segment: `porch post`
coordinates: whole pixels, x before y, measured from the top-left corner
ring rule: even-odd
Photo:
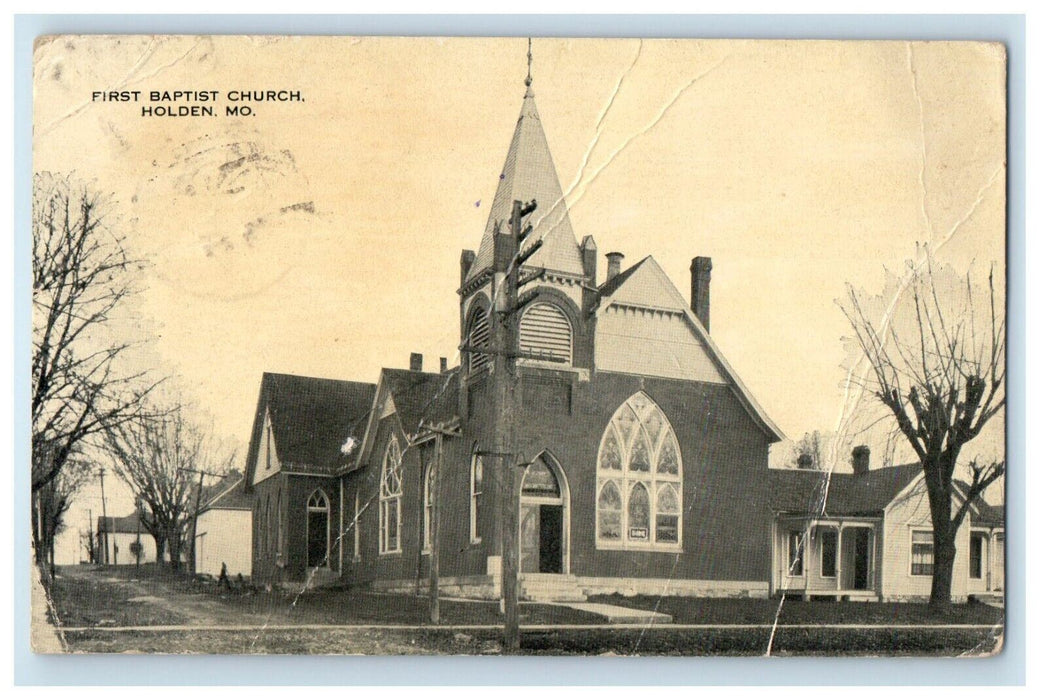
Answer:
[[[841,520],[837,525],[836,530],[835,572],[836,576],[836,587],[838,591],[842,589],[842,570],[841,565],[842,535],[843,524]]]

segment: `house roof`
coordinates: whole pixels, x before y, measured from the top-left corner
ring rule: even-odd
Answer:
[[[537,207],[528,220],[534,227],[532,233],[521,245],[522,249],[528,248],[532,241],[543,240],[542,248],[527,262],[528,266],[577,275],[584,275],[581,253],[572,228],[561,186],[539,116],[532,91],[528,86],[516,125],[477,254],[466,279],[472,279],[493,264],[495,229],[507,230],[514,199],[523,202],[536,201]]]
[[[360,440],[365,429],[375,389],[374,384],[284,374],[264,373],[254,427],[248,452],[245,478],[247,483],[252,481],[265,415],[269,415],[278,459],[282,468],[290,465],[323,471],[332,472],[350,459],[341,450],[350,437]]]
[[[200,511],[215,510],[251,510],[253,505],[251,497],[243,488],[244,480],[241,478],[218,494],[203,507]]]
[[[770,487],[772,508],[782,512],[803,515],[817,515],[822,513],[821,503],[828,479],[828,492],[824,512],[830,516],[850,516],[879,515],[921,472],[923,467],[918,463],[871,470],[862,476],[851,473],[792,469],[788,470],[776,469],[769,470]]]
[[[1002,527],[1005,522],[1005,516],[1004,505],[990,505],[981,494],[973,498],[971,514],[972,524],[993,527]],[[970,486],[967,482],[954,478],[954,484],[965,495],[969,493]]]
[[[98,516],[96,526],[98,532],[119,533],[130,533],[145,532],[145,526],[140,522],[138,513],[134,512],[122,517],[110,516],[105,518]]]

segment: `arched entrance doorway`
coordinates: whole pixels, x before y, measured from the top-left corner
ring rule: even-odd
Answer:
[[[309,498],[307,504],[307,567],[312,568],[329,565],[330,534],[329,529],[329,502],[325,493],[317,488]]]
[[[566,479],[558,463],[547,453],[543,452],[527,467],[521,487],[520,502],[520,573],[547,573],[560,574],[568,572],[569,552],[569,496]]]

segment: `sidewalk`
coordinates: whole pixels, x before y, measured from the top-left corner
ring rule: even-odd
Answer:
[[[31,587],[31,608],[30,635],[31,647],[34,653],[43,654],[54,654],[65,653],[65,646],[57,630],[50,622],[47,615],[49,601],[40,577],[39,569],[34,565],[30,565]]]

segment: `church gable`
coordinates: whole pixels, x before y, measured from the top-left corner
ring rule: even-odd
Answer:
[[[606,283],[601,291],[603,296],[598,313],[596,329],[595,362],[597,370],[601,370],[723,384],[728,382],[698,332],[687,316],[687,303],[651,256]]]
[[[259,483],[279,472],[280,466],[273,437],[271,419],[267,406],[257,438],[257,452],[251,481],[252,485]]]

